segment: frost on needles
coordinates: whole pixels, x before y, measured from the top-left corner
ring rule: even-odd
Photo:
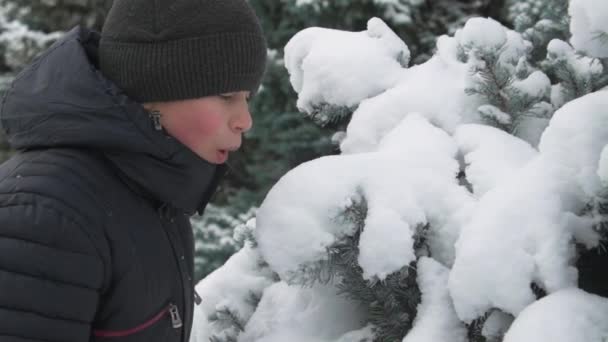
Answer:
[[[358,342],[362,341],[449,342],[601,341],[608,337],[608,299],[578,289],[576,260],[584,251],[606,252],[608,197],[608,129],[607,55],[608,7],[591,0],[572,0],[567,8],[570,25],[543,32],[555,32],[554,38],[532,39],[534,32],[511,31],[492,19],[472,18],[453,35],[438,38],[436,54],[424,64],[409,66],[409,48],[378,18],[371,19],[365,32],[347,32],[313,27],[298,33],[286,46],[285,60],[301,111],[328,120],[346,110],[353,114],[345,132],[339,132],[340,155],[323,157],[304,164],[285,175],[271,190],[256,215],[238,234],[250,241],[222,267],[196,285],[204,301],[196,309],[194,341],[283,342]],[[542,25],[522,25],[523,30],[546,28]]]

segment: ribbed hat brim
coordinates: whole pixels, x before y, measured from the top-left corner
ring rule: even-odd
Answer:
[[[247,32],[231,32],[177,40],[146,43],[118,42],[102,37],[100,44],[100,66],[106,76],[134,100],[141,102],[167,101],[202,97],[237,91],[246,91],[257,92],[266,64],[266,45],[264,37],[259,34]]]

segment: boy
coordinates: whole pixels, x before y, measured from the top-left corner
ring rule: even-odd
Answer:
[[[73,29],[18,75],[1,103],[0,120],[11,144],[19,153],[0,166],[0,340],[4,342],[45,341],[79,342],[90,341],[189,341],[195,297],[193,274],[193,237],[188,217],[197,211],[202,213],[222,174],[229,152],[239,148],[242,134],[252,126],[246,99],[258,89],[266,61],[266,46],[258,20],[246,0],[115,0],[100,34],[80,28]]]

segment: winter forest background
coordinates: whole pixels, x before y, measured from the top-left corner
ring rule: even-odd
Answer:
[[[249,0],[261,18],[270,48],[267,72],[263,87],[251,104],[255,124],[241,153],[231,160],[231,173],[203,218],[193,217],[196,240],[198,289],[203,301],[196,309],[192,342],[355,342],[366,341],[443,342],[608,341],[608,300],[577,288],[580,255],[605,253],[608,165],[608,0]],[[32,57],[75,24],[100,28],[109,0],[0,0],[0,68],[3,88]]]

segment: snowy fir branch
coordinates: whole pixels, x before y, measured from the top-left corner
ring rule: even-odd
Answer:
[[[355,109],[344,106],[339,106],[331,105],[326,103],[322,103],[314,106],[312,110],[308,115],[316,124],[322,127],[339,124],[341,122],[348,121],[352,115]]]
[[[599,49],[599,38],[589,44],[589,29],[577,40],[559,35],[569,33],[567,0],[506,0],[505,4],[529,15],[530,21],[513,32],[494,19],[472,19],[453,36],[439,39],[437,57],[415,68],[402,68],[393,58],[405,49],[375,18],[365,34],[315,29],[300,35],[285,55],[310,61],[306,69],[299,63],[287,63],[297,86],[299,108],[306,108],[321,124],[350,120],[340,147],[345,156],[333,156],[303,165],[278,183],[259,210],[258,245],[271,268],[282,276],[280,281],[252,293],[239,291],[239,302],[256,308],[250,318],[247,310],[233,311],[247,320],[246,329],[242,332],[243,321],[224,312],[226,330],[216,333],[214,342],[226,342],[237,336],[242,342],[286,340],[285,336],[305,341],[512,342],[553,340],[545,336],[568,336],[564,322],[581,313],[575,336],[608,332],[602,321],[608,311],[608,303],[575,287],[585,274],[579,264],[582,249],[602,248],[608,232],[608,194],[601,194],[597,155],[607,143],[605,93],[599,90],[607,76],[606,51]],[[332,60],[328,51],[335,46],[336,51],[374,52],[381,72],[357,74],[368,62],[341,69],[343,59]],[[597,11],[591,0],[571,0],[583,14]],[[403,73],[390,83],[367,87],[366,81]],[[336,71],[332,76],[303,77],[318,69]],[[608,152],[606,148],[603,176],[602,181],[608,184]],[[363,92],[347,94],[355,78]],[[345,89],[340,98],[326,94],[327,89]],[[316,193],[316,198],[293,196],[304,192]],[[563,338],[559,341],[587,341],[591,338]],[[546,51],[546,59],[534,55],[534,51]],[[386,41],[366,40],[381,35]],[[312,61],[320,50],[322,58]],[[544,8],[552,13],[534,12]]]
[[[547,295],[547,291],[537,283],[532,283],[531,286],[531,288],[533,292],[535,295],[536,299],[540,299],[546,296]]]
[[[252,248],[257,248],[258,244],[256,239],[254,229],[255,221],[254,219],[250,219],[245,222],[240,223],[234,228],[233,237],[234,241],[240,246],[243,247],[246,243]]]
[[[467,334],[468,342],[503,342],[504,334],[509,327],[514,317],[513,316],[498,309],[494,308],[467,324]],[[533,282],[529,285],[537,300],[541,299],[547,295],[547,291],[538,284]],[[502,322],[491,321],[496,315],[501,317]]]
[[[513,76],[504,68],[502,68],[499,62],[500,48],[496,51],[483,53],[475,57],[481,61],[474,64],[471,70],[472,75],[477,76],[477,83],[473,86],[465,89],[466,94],[471,95],[478,95],[487,100],[487,103],[499,111],[488,111],[480,110],[480,112],[489,125],[499,128],[510,133],[513,131],[513,124],[512,113],[507,96],[506,90],[513,82]],[[501,113],[501,115],[493,115],[497,113]]]
[[[507,0],[507,19],[513,23],[515,31],[520,32],[526,40],[532,43],[531,60],[535,61],[539,61],[545,58],[547,44],[551,39],[558,38],[566,41],[570,35],[569,28],[568,1],[560,0]]]
[[[483,334],[483,327],[491,312],[487,312],[487,313],[473,321],[469,324],[467,328],[467,332],[468,342],[487,342],[486,338]]]
[[[478,94],[486,97],[490,99],[490,103],[501,109],[507,109],[507,101],[501,93],[501,91],[511,84],[513,80],[511,75],[505,70],[501,68],[498,62],[499,53],[498,51],[494,53],[486,53],[478,57],[482,63],[476,63],[472,68],[471,73],[479,76],[482,82],[479,82],[476,87],[467,89],[467,92],[471,94]]]
[[[219,335],[214,335],[209,338],[209,342],[237,342],[237,338],[231,335],[217,336]]]
[[[355,229],[353,235],[348,235],[336,242],[327,249],[327,258],[309,265],[303,266],[288,279],[290,283],[305,286],[312,286],[316,283],[326,284],[331,283],[337,288],[340,294],[349,299],[363,304],[368,310],[368,323],[372,325],[375,337],[373,341],[397,341],[403,338],[411,328],[421,296],[416,279],[417,274],[414,262],[389,275],[383,280],[376,278],[370,280],[363,278],[363,271],[358,262],[360,238],[367,215],[367,204],[363,196],[358,196],[357,200],[344,208],[337,220],[354,225]],[[428,224],[418,227],[415,237],[415,249],[422,254],[428,254],[426,243],[426,234],[429,228]]]
[[[261,293],[259,294],[256,293],[252,291],[249,291],[248,296],[246,299],[246,303],[250,305],[251,307],[256,308],[259,304],[260,302],[262,297]]]
[[[608,32],[600,31],[596,31],[591,35],[593,35],[593,39],[594,39],[600,42],[600,44],[605,45],[603,46],[608,46]]]
[[[209,342],[237,342],[237,338],[233,336],[222,336],[214,335],[209,338]]]
[[[580,77],[569,61],[565,59],[558,60],[553,67],[555,75],[562,85],[562,95],[565,102],[568,102],[591,92],[592,90],[592,83],[586,78]]]
[[[229,308],[224,306],[224,307],[218,309],[208,317],[209,322],[215,325],[218,325],[222,327],[221,333],[215,334],[209,338],[211,342],[232,342],[237,340],[238,334],[244,331],[246,322],[241,319],[237,313]]]
[[[544,97],[537,95],[531,95],[515,86],[516,81],[526,80],[531,74],[531,67],[524,56],[516,64],[514,76],[511,66],[508,62],[500,61],[506,47],[504,46],[494,51],[487,51],[476,56],[480,61],[472,64],[471,72],[474,76],[475,84],[465,90],[467,95],[478,95],[488,103],[480,106],[478,110],[486,124],[500,129],[511,134],[518,136],[520,125],[526,118],[533,118],[550,119],[554,110]]]
[[[579,215],[582,217],[589,217],[594,222],[593,229],[595,231],[600,235],[600,246],[597,248],[605,252],[605,244],[608,239],[608,188],[604,188],[602,192],[590,200],[585,206]]]

